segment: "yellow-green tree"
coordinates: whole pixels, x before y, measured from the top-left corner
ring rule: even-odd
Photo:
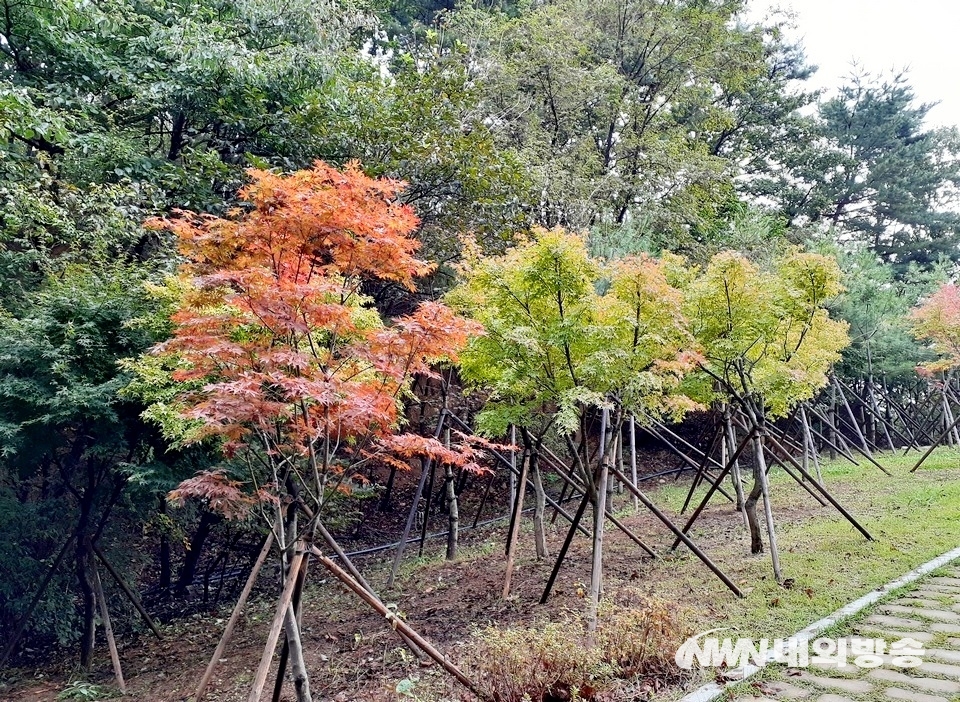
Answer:
[[[485,333],[471,340],[461,357],[461,372],[469,387],[487,392],[487,402],[477,421],[482,434],[502,436],[511,423],[521,429],[537,498],[535,526],[539,546],[543,546],[543,495],[538,458],[546,434],[554,430],[567,444],[581,483],[585,484],[594,515],[594,556],[591,585],[591,621],[595,622],[601,564],[607,476],[626,417],[639,411],[657,416],[681,414],[694,403],[676,393],[685,372],[693,367],[696,357],[685,350],[694,346],[682,312],[683,295],[669,283],[663,264],[648,257],[629,258],[609,267],[589,256],[584,238],[560,229],[540,230],[501,256],[481,257],[469,248],[461,271],[462,283],[448,295],[451,302],[485,327]],[[589,422],[600,412],[609,417],[599,446],[591,452]]]
[[[704,269],[686,287],[686,312],[703,356],[692,393],[700,399],[734,403],[741,408],[753,426],[755,456],[754,485],[744,505],[751,534],[751,551],[758,554],[763,548],[756,512],[757,501],[763,496],[774,569],[778,580],[782,580],[769,502],[763,446],[766,419],[786,416],[799,403],[810,399],[828,383],[828,371],[840,358],[840,352],[849,342],[846,322],[830,319],[826,304],[842,291],[841,272],[835,260],[816,254],[794,251],[776,259],[764,269],[738,253],[726,251],[715,255]]]

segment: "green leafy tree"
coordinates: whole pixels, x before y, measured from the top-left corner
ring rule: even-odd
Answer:
[[[763,29],[748,27],[738,20],[742,3],[629,0],[563,0],[510,13],[467,8],[454,12],[443,26],[467,47],[468,67],[482,91],[484,116],[502,146],[516,149],[534,183],[532,200],[525,203],[533,222],[579,229],[627,229],[645,235],[652,250],[689,248],[735,196],[732,177],[739,172],[738,159],[758,160],[764,143],[777,140],[778,130],[772,126],[804,99],[780,94],[801,69],[779,67],[780,48],[768,48]],[[763,103],[776,93],[777,106]]]
[[[23,582],[17,574],[32,575],[32,583],[0,600],[0,617],[10,624],[30,614],[27,606],[49,566],[44,560],[72,538],[74,583],[66,590],[77,594],[78,612],[54,592],[45,601],[35,626],[41,634],[55,633],[64,641],[80,639],[80,662],[85,667],[90,666],[95,618],[92,548],[111,527],[110,516],[124,509],[129,485],[169,473],[176,456],[165,456],[161,437],[139,418],[144,406],[119,396],[130,376],[119,370],[118,361],[146,350],[156,337],[131,322],[151,312],[152,304],[143,287],[148,271],[121,264],[104,264],[98,267],[77,265],[67,268],[60,280],[50,279],[28,298],[20,315],[0,315],[0,499],[16,504],[14,513],[28,520],[18,528],[29,527],[36,535],[21,541],[19,557],[3,561],[0,571],[1,582]],[[63,618],[52,626],[48,617]]]
[[[739,404],[756,430],[754,434],[755,467],[754,485],[744,505],[751,534],[751,551],[758,554],[763,548],[755,506],[763,496],[776,579],[782,582],[769,503],[763,445],[764,424],[768,417],[785,417],[796,404],[810,398],[827,384],[827,372],[840,358],[840,351],[848,344],[847,323],[830,318],[826,305],[841,291],[841,274],[835,260],[816,254],[793,252],[778,259],[768,268],[763,270],[739,253],[723,252],[714,256],[708,265],[686,288],[686,312],[703,355],[698,397]]]
[[[782,194],[785,212],[795,222],[821,223],[834,229],[836,238],[859,241],[903,272],[910,261],[929,267],[943,256],[958,259],[957,234],[960,218],[956,213],[956,188],[960,173],[960,137],[955,128],[927,128],[923,123],[932,105],[918,103],[904,73],[883,80],[859,73],[833,98],[820,105],[812,138],[802,143]]]
[[[538,458],[544,438],[552,429],[566,442],[581,482],[587,489],[594,513],[594,561],[591,584],[591,622],[594,627],[599,589],[607,473],[623,424],[630,413],[680,416],[692,403],[674,393],[685,371],[691,367],[693,358],[684,352],[693,342],[686,329],[680,292],[669,284],[664,266],[651,258],[629,258],[606,271],[590,257],[583,238],[558,229],[542,230],[501,256],[481,257],[474,249],[462,267],[463,282],[448,295],[450,300],[482,324],[486,332],[472,340],[461,356],[460,370],[468,386],[488,393],[486,404],[477,419],[480,432],[501,437],[512,423],[523,431],[537,495],[535,525],[541,554],[543,550],[543,499]],[[597,411],[609,411],[608,433],[598,451],[589,450],[590,421]],[[603,295],[597,291],[602,282],[607,289]]]

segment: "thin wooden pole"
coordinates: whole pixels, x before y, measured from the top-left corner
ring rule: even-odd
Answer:
[[[767,479],[767,470],[764,458],[763,429],[760,429],[754,438],[756,457],[758,464],[758,479],[760,483],[772,563],[775,578],[778,584],[783,585],[784,580],[780,563],[778,547]]]
[[[521,473],[518,484],[518,490],[512,515],[511,531],[508,536],[509,542],[506,557],[506,569],[502,595],[502,599],[508,599],[514,566],[514,561],[519,531],[520,516],[525,494],[525,487],[527,480],[527,474],[530,461],[526,451],[521,469]]]
[[[93,544],[92,548],[95,555],[104,566],[117,584],[137,610],[138,612],[154,633],[158,640],[162,640],[162,635],[157,625],[144,608],[138,597],[124,581],[117,571],[114,569],[100,549],[97,544]]]
[[[630,453],[631,478],[634,485],[638,484],[637,463],[636,436],[635,418],[632,413],[629,418]],[[639,512],[639,500],[634,494],[633,499],[635,513]]]
[[[584,492],[578,509],[572,520],[564,541],[558,554],[544,590],[539,601],[541,604],[545,604],[550,594],[574,535],[584,514],[587,504],[590,502],[588,493]]]
[[[194,694],[194,702],[201,702],[216,666],[225,651],[231,637],[260,571],[269,553],[273,543],[274,535],[272,529],[267,536],[255,563],[251,570],[243,589],[237,601],[214,653]]]
[[[126,694],[126,685],[124,680],[122,668],[110,618],[106,599],[96,563],[92,566],[93,584],[103,626],[117,685],[122,694]]]
[[[387,583],[388,588],[393,586],[398,572],[403,553],[415,520],[418,504],[422,496],[430,467],[433,459],[427,458],[423,465],[420,479],[418,483],[402,536],[398,544],[391,570]],[[438,439],[441,433],[448,414],[446,410],[441,410],[433,439]]]
[[[754,434],[750,430],[728,460],[725,467],[718,477],[718,480],[722,480],[738,461],[740,456],[749,444]],[[715,484],[709,490],[681,530],[682,533],[687,534],[706,506],[716,490]],[[681,539],[678,536],[671,546],[671,550],[675,550],[681,543]]]
[[[366,590],[345,571],[332,560],[315,547],[311,547],[310,553],[340,581],[372,608],[385,618],[390,624],[392,628],[411,640],[431,658],[452,675],[468,689],[483,700],[490,700],[489,696],[482,692],[477,685],[430,643],[398,616],[387,608],[378,598]]]
[[[681,540],[737,597],[743,597],[743,593],[736,584],[711,561],[708,556],[661,511],[638,487],[628,482],[623,474],[614,467],[613,471],[619,479],[625,482],[628,488],[644,505],[648,509]]]
[[[923,455],[911,469],[909,473],[915,473],[918,469],[941,443],[946,436],[960,423],[960,415],[959,415],[950,426],[934,441]]]
[[[14,628],[0,659],[0,670],[5,666],[25,631],[32,615],[53,577],[76,538],[75,533],[64,543],[37,589],[33,598]]]
[[[305,555],[303,551],[298,550],[291,561],[285,585],[280,598],[278,604],[255,676],[247,702],[259,702],[267,679],[280,634],[285,622],[286,614],[291,602]]]

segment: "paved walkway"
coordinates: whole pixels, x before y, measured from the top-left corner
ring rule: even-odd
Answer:
[[[957,702],[960,698],[960,567],[949,567],[942,575],[923,578],[917,588],[898,598],[875,607],[872,613],[854,626],[854,634],[842,640],[847,652],[842,657],[833,652],[831,656],[811,657],[809,668],[780,668],[772,677],[768,671],[760,674],[767,679],[753,682],[753,693],[736,697],[736,702],[769,702],[785,700],[804,700],[808,702]],[[869,668],[860,667],[853,662],[857,656],[877,652],[873,647],[880,638],[886,643],[882,654],[873,659],[860,659],[880,666]],[[910,653],[908,639],[923,646],[922,654],[915,647]],[[846,665],[838,665],[841,658],[846,658]]]

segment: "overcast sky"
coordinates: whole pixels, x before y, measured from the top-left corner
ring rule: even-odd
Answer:
[[[817,87],[836,88],[851,71],[852,62],[856,60],[871,73],[888,72],[892,69],[909,68],[908,79],[922,102],[940,102],[927,116],[931,125],[960,125],[960,0],[751,0],[751,19],[761,19],[770,8],[779,7],[794,11],[798,37],[803,41],[810,62],[820,67],[812,80]]]

